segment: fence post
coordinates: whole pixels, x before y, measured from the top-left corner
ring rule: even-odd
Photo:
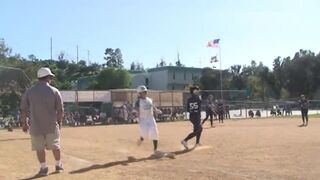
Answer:
[[[161,92],[160,91],[158,92],[159,98],[159,103],[160,107],[162,107],[161,100]]]
[[[76,98],[75,96],[76,100],[75,99],[76,102],[76,110],[78,113],[79,109],[79,99],[78,90],[76,90]]]
[[[172,100],[171,98],[172,102],[171,100],[172,104],[172,109],[174,105],[173,100],[173,91],[171,91],[171,96]]]
[[[247,113],[248,99],[250,97],[247,97],[245,101],[245,116],[247,120],[248,116],[247,118],[248,115]]]

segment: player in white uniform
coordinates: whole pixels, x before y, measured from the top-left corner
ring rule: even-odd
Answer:
[[[139,145],[145,140],[143,139],[152,139],[153,141],[154,150],[155,154],[157,152],[158,140],[158,130],[156,122],[153,113],[154,109],[152,99],[148,97],[147,96],[147,88],[144,86],[139,86],[137,90],[138,94],[138,99],[135,104],[135,109],[138,113],[139,124],[140,128],[140,138],[138,142],[138,146]]]

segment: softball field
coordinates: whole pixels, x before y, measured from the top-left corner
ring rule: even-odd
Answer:
[[[117,179],[121,180],[126,179],[148,180],[157,179],[173,180],[180,179],[232,179],[236,180],[243,179],[320,179],[320,120],[316,118],[310,118],[308,127],[297,127],[301,122],[300,118],[294,118],[279,118],[240,120],[228,120],[223,124],[219,124],[215,121],[216,128],[209,128],[209,121],[204,127],[202,138],[202,146],[188,151],[183,151],[180,142],[192,129],[192,124],[186,121],[182,122],[158,123],[160,139],[159,150],[165,152],[175,152],[175,159],[165,158],[158,159],[150,157],[152,150],[152,142],[147,140],[139,147],[136,143],[139,136],[137,124],[127,125],[94,126],[80,127],[67,127],[62,129],[62,158],[66,172],[59,174],[52,174],[40,179],[73,179],[78,180]],[[30,137],[19,129],[15,129],[12,133],[5,130],[0,130],[0,180],[23,179],[32,179],[39,169],[35,153],[31,151]],[[50,172],[54,171],[54,161],[52,153],[47,151],[47,160]],[[189,146],[193,147],[194,141],[190,141]]]

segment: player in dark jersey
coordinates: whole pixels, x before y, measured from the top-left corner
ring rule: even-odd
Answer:
[[[230,107],[227,103],[225,106],[225,119],[230,119]]]
[[[304,95],[301,95],[300,98],[299,103],[301,110],[302,117],[303,123],[301,126],[308,126],[308,114],[309,102]]]
[[[187,150],[188,148],[187,141],[193,138],[194,137],[196,137],[196,146],[199,146],[200,144],[200,139],[202,131],[201,118],[201,100],[198,94],[199,90],[199,87],[197,86],[192,86],[190,89],[191,96],[187,101],[187,110],[189,113],[189,118],[191,122],[193,125],[193,132],[188,135],[181,143]]]
[[[213,112],[214,114],[213,109],[214,107],[213,96],[211,95],[210,94],[206,102],[206,118],[203,120],[202,125],[207,121],[210,116],[210,119],[211,127],[213,127]]]
[[[222,100],[219,100],[218,105],[217,103],[218,109],[218,115],[219,123],[223,123],[224,117],[224,105]]]

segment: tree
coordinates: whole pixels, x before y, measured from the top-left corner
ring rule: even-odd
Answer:
[[[273,62],[273,80],[274,78],[273,90],[277,99],[280,98],[282,93],[280,92],[285,92],[282,89],[282,88],[284,84],[283,74],[282,61],[280,56],[278,56]]]
[[[135,71],[144,71],[144,67],[142,63],[138,62],[132,62],[130,66],[130,70]]]
[[[133,61],[130,66],[130,70],[134,71],[135,69],[136,71],[136,65]]]
[[[231,86],[230,88],[240,90],[244,89],[246,85],[245,82],[245,81],[241,73],[241,70],[242,66],[240,65],[234,65],[230,67],[229,72],[231,75],[231,80],[230,85],[231,83],[230,87]]]
[[[65,60],[60,60],[56,62],[56,65],[58,69],[67,69],[69,65],[69,62]]]
[[[30,54],[29,56],[28,54],[28,59],[32,61],[33,61],[37,60],[36,56],[34,54]]]
[[[202,75],[200,79],[200,85],[201,89],[206,90],[215,90],[219,88],[220,86],[220,79],[219,72],[215,72],[213,69],[209,68],[204,68],[202,72]]]
[[[117,68],[123,68],[123,63],[125,62],[123,62],[121,50],[118,48],[115,50],[116,61],[117,63]]]
[[[98,76],[96,82],[90,87],[94,87],[95,89],[106,90],[111,89],[115,89],[128,88],[129,86],[129,82],[130,78],[129,74],[126,70],[110,68],[105,68],[107,69],[102,70]]]
[[[163,58],[162,58],[159,64],[159,67],[163,67],[166,66],[166,63]]]
[[[318,88],[320,86],[314,82],[318,82],[320,73],[319,75],[320,62],[315,55],[315,54],[310,51],[302,50],[300,50],[291,61],[286,60],[283,64],[284,79],[286,80],[284,84],[285,89],[289,91],[291,97],[296,97],[300,95],[301,94],[305,94],[309,97],[312,97]]]
[[[261,84],[260,83],[260,88],[258,88],[259,90],[259,94],[262,100],[263,101],[265,102],[268,97],[267,91],[268,92],[270,92],[270,85],[269,72],[269,68],[265,66],[264,66],[262,62],[260,62],[258,67],[257,68],[257,74],[256,76],[258,77]]]
[[[177,62],[176,60],[176,66],[181,67],[185,66],[181,63],[181,62],[179,58]]]
[[[65,55],[67,54],[63,51],[60,51],[59,55],[58,56],[58,60],[61,61],[65,60]]]
[[[107,48],[105,51],[105,55],[104,59],[106,60],[106,64],[105,64],[107,67],[120,68],[120,69],[123,68],[123,62],[121,50],[118,48],[114,50],[111,48]]]
[[[136,62],[136,70],[139,71],[144,71],[144,67],[142,63]]]
[[[79,66],[80,64],[80,68],[82,66],[83,67],[87,66],[86,63],[86,61],[84,60],[80,60],[78,63]]]
[[[11,55],[12,49],[7,46],[4,39],[2,38],[0,38],[0,58],[3,57],[9,57]]]

